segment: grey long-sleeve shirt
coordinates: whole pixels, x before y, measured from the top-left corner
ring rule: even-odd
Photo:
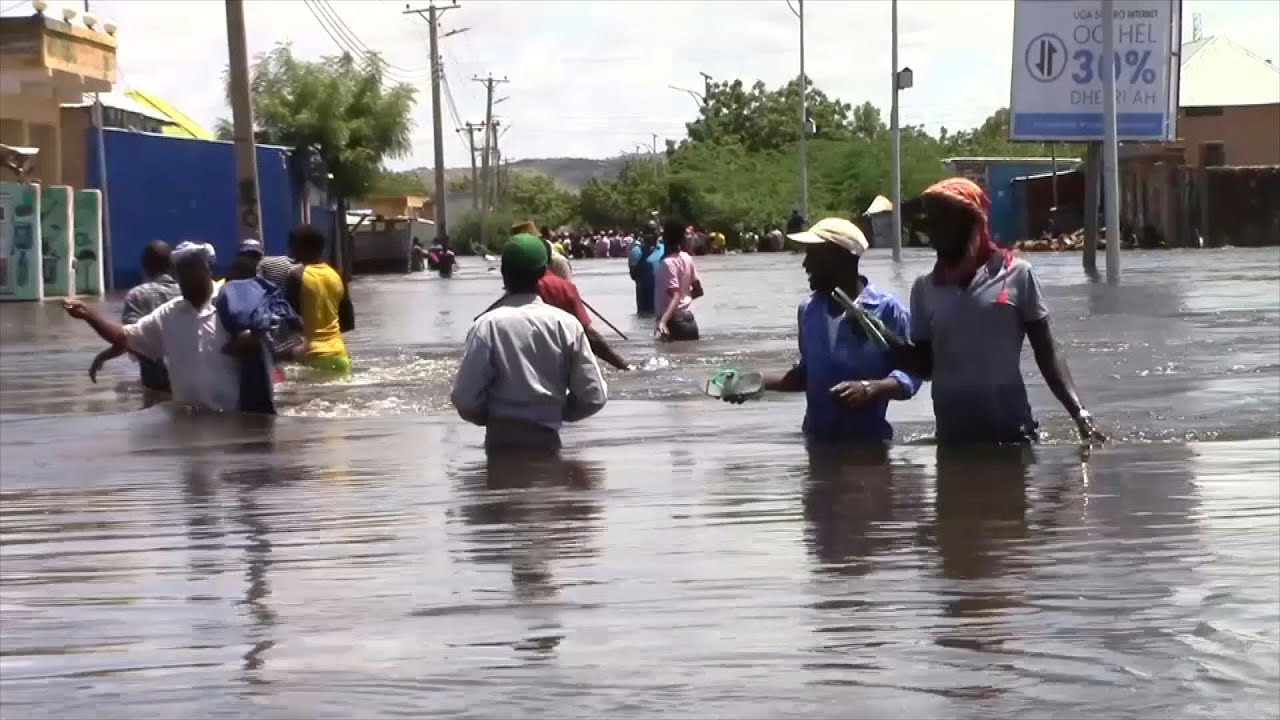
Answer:
[[[452,389],[451,400],[463,420],[479,425],[488,425],[493,421],[508,421],[535,425],[557,433],[563,423],[581,420],[598,413],[607,402],[607,386],[581,324],[571,315],[544,303],[535,295],[510,295],[501,306],[477,318],[468,335],[463,356]]]

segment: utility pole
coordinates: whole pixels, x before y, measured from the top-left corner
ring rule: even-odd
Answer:
[[[1114,0],[1102,0],[1103,62],[1099,65],[1106,70],[1102,73],[1103,97],[1103,117],[1104,125],[1102,190],[1106,209],[1106,276],[1109,283],[1118,283],[1120,275],[1120,252],[1121,238],[1119,200],[1118,149],[1115,82],[1117,71],[1113,63],[1115,57],[1114,42]]]
[[[891,177],[893,211],[892,236],[891,240],[892,256],[894,263],[901,261],[902,229],[900,159],[899,92],[901,82],[898,55],[898,0],[892,0],[891,11],[891,52],[892,74],[892,92],[890,125],[891,133]]]
[[[704,80],[704,86],[703,103],[705,103],[710,96],[711,92],[712,76],[704,72],[700,72],[700,74]]]
[[[509,82],[505,77],[500,79],[494,78],[491,74],[485,78],[476,77],[472,80],[486,86],[486,111],[484,124],[485,128],[484,144],[481,160],[481,176],[486,189],[483,195],[487,202],[491,194],[490,189],[492,184],[491,169],[491,151],[496,138],[493,119],[494,91],[498,84]]]
[[[406,8],[403,14],[415,14],[422,18],[424,11],[429,27],[429,43],[431,78],[433,137],[434,191],[433,206],[437,238],[447,235],[446,193],[441,106],[440,79],[442,75],[438,45],[439,39],[439,18],[445,12],[458,7],[456,0],[452,5],[438,8],[432,2],[426,10]]]
[[[503,195],[508,178],[503,176],[503,158],[500,151],[499,142],[501,135],[506,133],[499,133],[498,130],[502,125],[501,121],[495,120],[492,127],[493,141],[492,151],[493,158],[491,169],[493,176],[493,181],[490,188],[491,193],[490,206],[497,208]]]
[[[481,159],[481,177],[483,185],[482,199],[481,244],[485,245],[487,241],[487,215],[491,206],[492,188],[493,183],[490,170],[491,149],[496,138],[493,121],[494,89],[499,84],[508,82],[507,78],[497,79],[490,74],[485,78],[474,77],[473,80],[486,86],[486,104],[484,141]]]
[[[245,35],[244,0],[225,0],[225,9],[228,41],[230,84],[237,174],[238,219],[240,236],[237,240],[251,239],[262,240],[260,206],[253,116],[250,91],[249,67]]]
[[[101,193],[103,261],[105,290],[109,292],[114,290],[114,270],[110,207],[108,195],[108,187],[104,130],[105,115],[99,92],[94,92],[94,106],[91,113],[91,117],[95,130],[98,149],[96,160],[99,179],[99,189]],[[87,15],[90,11],[90,0],[84,0],[83,9]]]
[[[485,128],[484,124],[467,123],[465,127],[458,130],[458,132],[465,132],[467,135],[471,168],[472,188],[472,211],[478,211],[480,206],[479,183],[477,174],[475,133]]]

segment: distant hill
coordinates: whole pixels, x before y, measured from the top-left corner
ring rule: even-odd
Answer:
[[[567,189],[578,190],[590,179],[600,177],[614,178],[621,170],[626,159],[624,156],[606,159],[570,158],[549,158],[517,160],[511,163],[510,167],[513,172],[547,175]],[[462,168],[446,168],[446,181],[470,176],[471,170],[469,166]],[[434,181],[431,172],[431,167],[414,168],[423,178],[425,184],[430,188]]]

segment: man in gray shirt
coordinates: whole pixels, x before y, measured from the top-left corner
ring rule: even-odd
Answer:
[[[931,379],[938,441],[946,444],[1027,442],[1036,440],[1038,426],[1032,414],[1019,366],[1024,337],[1030,340],[1036,361],[1048,386],[1074,420],[1084,443],[1105,441],[1080,401],[1064,357],[1057,351],[1039,282],[1030,263],[993,244],[988,225],[990,202],[985,192],[975,183],[962,177],[937,182],[922,194],[929,236],[938,258],[933,271],[915,280],[910,303],[912,345],[898,352],[898,366]]]

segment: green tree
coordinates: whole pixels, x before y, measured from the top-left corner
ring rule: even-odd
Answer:
[[[711,83],[698,117],[686,126],[689,143],[703,143],[740,144],[748,152],[777,149],[796,141],[799,135],[800,120],[799,115],[800,86],[798,77],[780,88],[771,91],[759,80],[747,89],[741,80]],[[811,137],[818,139],[834,139],[848,136],[850,105],[830,98],[805,78],[807,114],[811,122]]]
[[[256,125],[255,133],[261,142],[286,146],[299,151],[312,148],[318,153],[328,176],[329,191],[337,200],[340,217],[352,200],[369,194],[383,170],[384,160],[407,156],[411,149],[412,111],[417,90],[405,83],[386,84],[382,64],[375,54],[358,61],[349,54],[309,62],[296,59],[289,44],[282,44],[256,57],[251,71],[250,88]],[[350,257],[349,242],[344,242],[345,257]],[[229,71],[224,73],[230,98]],[[225,131],[226,121],[218,123]],[[340,226],[345,237],[347,228]]]
[[[415,171],[388,171],[382,170],[374,178],[367,196],[400,196],[404,195],[421,196],[430,196],[420,174]]]
[[[579,199],[575,194],[557,185],[553,179],[541,173],[528,173],[516,172],[510,174],[506,196],[506,203],[510,212],[516,217],[534,220],[540,227],[548,225],[558,227],[569,223],[577,216]]]
[[[582,220],[593,227],[632,227],[647,220],[652,210],[666,210],[669,205],[669,188],[665,163],[659,159],[637,158],[626,163],[616,179],[594,178],[586,183],[579,194],[578,213]]]

